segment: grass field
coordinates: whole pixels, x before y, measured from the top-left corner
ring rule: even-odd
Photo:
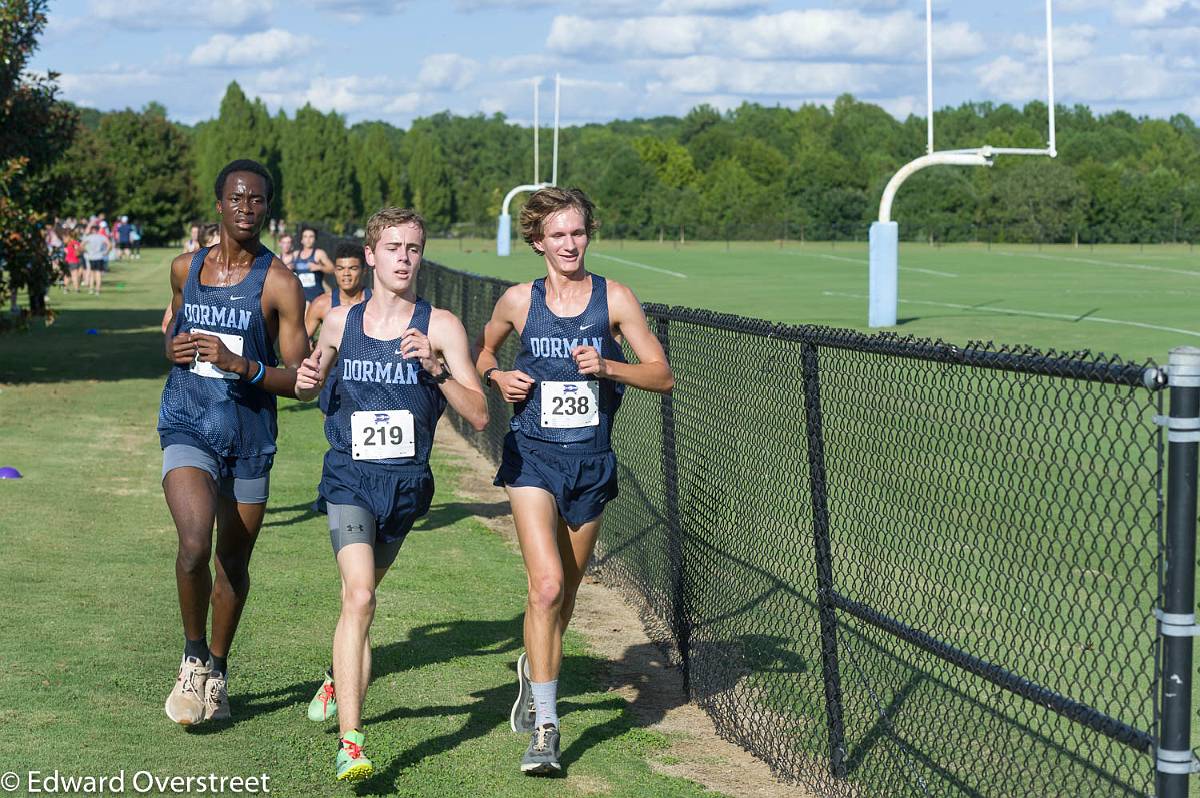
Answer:
[[[354,789],[332,782],[336,727],[307,722],[304,709],[329,658],[330,635],[338,612],[338,581],[324,520],[310,511],[325,443],[316,406],[281,402],[280,451],[273,474],[271,503],[251,569],[253,589],[230,660],[233,724],[185,730],[170,723],[161,708],[176,672],[182,644],[173,572],[176,536],[159,488],[161,458],[154,424],[166,368],[158,326],[167,296],[166,250],[150,250],[141,262],[115,265],[104,297],[52,295],[56,324],[0,336],[0,465],[18,466],[25,478],[0,482],[0,630],[0,772],[34,770],[80,776],[149,770],[157,776],[269,774],[272,795],[538,796],[542,795],[687,796],[712,795],[692,782],[656,774],[647,762],[671,740],[636,724],[623,699],[600,688],[603,664],[576,635],[568,635],[562,682],[564,780],[531,780],[518,774],[517,763],[527,741],[507,731],[515,658],[519,650],[525,581],[518,552],[479,523],[455,491],[457,464],[435,458],[438,491],[431,514],[417,526],[380,593],[375,630],[375,678],[364,715],[378,776]]]
[[[1069,351],[1085,349],[1140,361],[1150,357],[1162,363],[1173,346],[1200,345],[1200,323],[1195,310],[1200,294],[1200,254],[1186,245],[1090,247],[962,244],[939,247],[902,242],[900,249],[900,301],[896,333],[963,344],[971,340],[992,340],[999,344],[1024,344]],[[589,268],[630,285],[643,301],[703,308],[791,323],[805,323],[867,329],[867,247],[866,243],[731,242],[670,243],[599,240],[589,250]],[[497,258],[493,241],[430,241],[426,256],[448,266],[513,280],[526,280],[543,274],[541,261],[520,241],[509,258]]]

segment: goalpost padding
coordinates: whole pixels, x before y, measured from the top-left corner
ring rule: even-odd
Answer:
[[[501,213],[498,218],[498,224],[496,244],[498,256],[506,257],[511,254],[511,215],[507,213]]]
[[[898,223],[889,221],[883,222],[876,221],[871,224],[869,235],[869,327],[894,326],[897,321],[898,283]]]

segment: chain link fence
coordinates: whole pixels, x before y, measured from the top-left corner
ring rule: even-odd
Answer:
[[[622,493],[608,508],[592,568],[639,606],[648,632],[682,671],[689,697],[708,712],[721,734],[768,762],[779,776],[824,796],[1144,796],[1154,794],[1157,713],[1162,642],[1153,612],[1162,602],[1165,449],[1160,427],[1166,375],[1152,364],[971,342],[966,346],[808,326],[796,327],[697,310],[646,305],[648,320],[668,353],[677,382],[671,395],[627,391],[614,431]],[[461,272],[427,261],[419,273],[418,294],[461,317],[471,339],[479,335],[508,281]],[[490,425],[478,434],[454,413],[447,414],[459,431],[498,464],[512,408],[488,391]],[[520,342],[512,335],[498,355],[502,367],[514,361]],[[330,251],[340,239],[321,233],[318,244]]]
[[[1158,638],[1154,616],[1161,549],[1163,446],[1153,417],[1161,411],[1161,373],[1152,365],[974,344],[963,346],[810,327],[791,327],[702,311],[651,305],[646,310],[677,375],[672,395],[627,392],[613,436],[620,464],[621,495],[607,510],[593,568],[638,604],[648,629],[683,671],[690,697],[711,715],[720,733],[767,761],[780,776],[826,796],[1047,796],[1150,795],[1154,786]],[[509,283],[425,263],[419,293],[460,316],[474,338]],[[497,462],[511,410],[491,391],[489,429],[476,434],[452,413],[456,427]],[[512,363],[518,342],[511,337],[499,362]]]

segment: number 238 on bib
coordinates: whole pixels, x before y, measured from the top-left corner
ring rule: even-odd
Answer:
[[[575,428],[599,425],[599,381],[544,381],[540,383],[541,426],[545,428]]]

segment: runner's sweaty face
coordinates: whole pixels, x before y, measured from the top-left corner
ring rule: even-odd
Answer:
[[[226,178],[221,200],[216,204],[221,220],[222,235],[227,235],[237,242],[251,241],[259,236],[261,230],[267,219],[269,207],[266,194],[266,183],[263,177],[251,172],[240,171],[229,174]]]

